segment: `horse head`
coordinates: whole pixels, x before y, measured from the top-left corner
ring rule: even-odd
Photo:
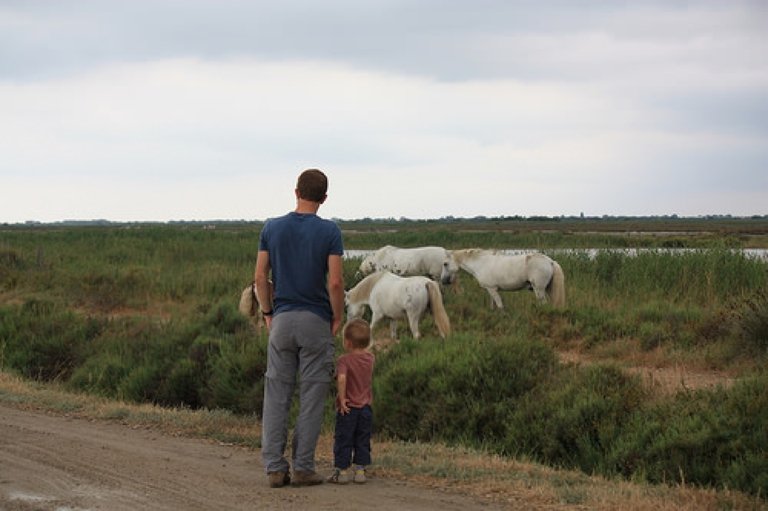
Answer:
[[[348,319],[353,319],[362,317],[369,299],[370,294],[372,289],[375,285],[385,274],[385,272],[376,272],[366,277],[353,287],[345,292],[345,304],[347,311],[347,315]]]
[[[350,302],[348,298],[345,293],[345,303],[347,311],[347,318],[348,320],[360,318],[363,316],[365,309],[365,302],[360,302],[354,303]]]
[[[360,265],[358,270],[355,275],[355,279],[362,277],[364,277],[376,271],[377,267],[375,257],[376,259],[376,253],[368,255],[364,258]]]
[[[440,282],[445,285],[451,285],[455,280],[460,268],[458,264],[450,251],[446,251],[447,258],[443,261],[442,266],[440,278]]]

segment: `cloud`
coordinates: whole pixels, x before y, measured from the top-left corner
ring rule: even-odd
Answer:
[[[322,211],[340,218],[566,214],[652,214],[765,213],[768,112],[767,8],[760,2],[637,3],[567,2],[526,3],[495,0],[426,2],[332,0],[328,2],[166,2],[7,2],[0,6],[0,175],[4,182],[0,221],[71,218],[79,215],[120,219],[265,218],[291,209],[295,175],[305,167],[321,167],[331,175],[331,198]]]

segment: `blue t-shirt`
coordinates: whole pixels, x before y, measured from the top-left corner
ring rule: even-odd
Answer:
[[[268,220],[261,231],[259,242],[259,250],[269,252],[269,259],[272,270],[272,279],[274,287],[273,304],[274,313],[295,310],[307,310],[331,321],[333,314],[327,289],[328,255],[343,255],[343,246],[340,228],[333,222],[323,219],[316,215],[291,212],[286,215]]]

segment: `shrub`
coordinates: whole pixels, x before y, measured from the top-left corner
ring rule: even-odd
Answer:
[[[591,472],[599,467],[605,454],[622,433],[625,424],[629,422],[644,400],[645,393],[638,378],[627,374],[617,367],[609,365],[597,365],[584,368],[572,367],[564,368],[519,401],[516,407],[510,414],[510,424],[503,442],[503,450],[508,453],[524,454],[534,459],[561,467],[576,468]]]
[[[537,342],[514,338],[474,340],[466,337],[454,336],[444,343],[427,340],[403,343],[378,364],[375,385],[378,426],[381,430],[399,438],[417,440],[441,439],[449,442],[464,441],[474,445],[493,444],[506,431],[507,415],[515,400],[549,377],[555,366],[554,354],[550,349]]]
[[[49,381],[57,379],[66,380],[77,366],[82,363],[85,346],[98,335],[104,323],[90,318],[82,318],[50,301],[33,299],[25,302],[21,307],[0,308],[0,351],[3,355],[2,364],[18,371],[24,376],[35,379]]]
[[[114,398],[118,396],[118,388],[123,380],[129,373],[133,364],[125,358],[115,353],[104,352],[89,358],[75,370],[67,382],[69,388],[107,397]]]
[[[615,471],[625,476],[654,483],[691,483],[704,486],[719,486],[757,494],[765,490],[768,479],[768,437],[765,433],[765,426],[768,422],[768,394],[764,391],[768,383],[768,373],[737,382],[731,390],[721,388],[711,391],[682,392],[673,399],[659,403],[636,414],[626,426],[626,431],[605,458],[604,471],[610,473]]]
[[[144,363],[133,367],[119,385],[117,391],[118,397],[126,401],[131,401],[139,403],[144,402],[157,402],[157,393],[167,373],[167,369],[166,365],[159,361],[145,361]]]
[[[202,406],[201,387],[205,380],[205,376],[201,369],[193,360],[187,359],[182,359],[177,361],[166,377],[163,380],[155,397],[155,402],[163,406],[198,408]]]
[[[266,343],[257,341],[245,335],[237,337],[225,337],[220,344],[220,352],[218,356],[210,360],[210,367],[208,379],[202,392],[202,404],[209,408],[224,408],[240,413],[261,415],[263,400],[263,376],[266,371],[267,348]]]
[[[758,292],[754,293],[750,298],[746,299],[740,309],[736,314],[736,319],[737,333],[738,337],[744,341],[745,345],[755,351],[764,355],[768,354],[768,291],[763,289]]]
[[[222,301],[210,307],[203,320],[203,331],[208,334],[234,334],[248,329],[248,321],[237,309],[233,301]]]

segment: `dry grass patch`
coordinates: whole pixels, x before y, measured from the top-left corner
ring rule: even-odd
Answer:
[[[65,391],[55,385],[30,382],[4,372],[0,372],[0,401],[22,409],[44,411],[64,416],[100,420],[114,421],[135,428],[151,428],[173,436],[183,436],[208,439],[255,448],[260,447],[260,423],[254,418],[239,416],[225,410],[197,410],[164,408],[149,404],[134,404]]]
[[[557,352],[560,361],[567,364],[585,365],[601,362],[607,362],[614,363],[624,368],[627,372],[641,376],[645,384],[656,393],[663,395],[672,395],[680,391],[705,389],[720,386],[728,388],[738,379],[732,372],[692,367],[690,365],[677,363],[669,357],[656,350],[647,352],[625,348],[623,354],[619,357],[614,353],[591,352],[587,353],[575,350],[561,351]]]

